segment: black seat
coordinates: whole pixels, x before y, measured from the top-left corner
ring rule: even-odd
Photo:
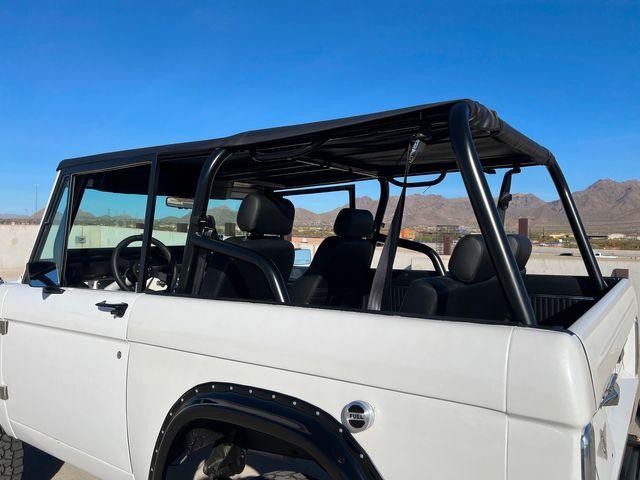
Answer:
[[[295,212],[293,204],[288,199],[251,193],[244,198],[238,211],[237,222],[240,229],[248,233],[247,237],[230,237],[224,241],[255,251],[274,262],[285,282],[289,277],[294,263],[294,245],[281,237],[291,233]],[[263,300],[273,300],[273,295],[265,277],[259,269],[251,264],[222,255],[213,253],[208,258],[206,271],[200,289],[200,296],[207,298],[223,297],[228,298],[243,298]]]
[[[350,307],[362,307],[363,298],[368,289],[368,275],[374,249],[373,243],[370,237],[373,230],[373,215],[367,210],[346,208],[340,211],[335,221],[334,228],[335,236],[324,239],[320,245],[308,269],[290,288],[290,296],[293,303]]]
[[[508,316],[508,309],[485,243],[482,235],[468,235],[460,239],[453,251],[449,263],[449,272],[446,276],[424,278],[412,282],[406,293],[399,311],[406,313],[498,320],[505,320]],[[518,266],[523,273],[533,247],[528,238],[520,235],[509,235],[508,239]]]

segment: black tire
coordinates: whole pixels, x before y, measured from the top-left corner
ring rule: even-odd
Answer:
[[[24,461],[24,452],[22,442],[8,435],[0,428],[0,480],[21,480],[23,471]]]
[[[619,479],[621,480],[640,480],[640,450],[638,446],[627,445]]]

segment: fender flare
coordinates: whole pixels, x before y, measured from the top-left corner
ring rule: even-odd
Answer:
[[[186,426],[197,420],[211,420],[253,430],[270,435],[300,447],[309,455],[335,480],[383,480],[364,450],[347,429],[330,414],[302,400],[275,392],[243,385],[216,382],[197,385],[188,391],[172,406],[163,423],[155,445],[150,467],[149,480],[164,480],[169,453],[175,439]]]

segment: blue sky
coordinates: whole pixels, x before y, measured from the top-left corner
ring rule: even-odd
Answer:
[[[460,97],[474,98],[497,110],[503,118],[555,152],[574,190],[585,188],[599,178],[627,179],[640,177],[640,90],[640,5],[637,1],[484,3],[343,1],[201,2],[37,2],[9,0],[0,5],[0,212],[31,213],[34,208],[34,184],[40,184],[40,207],[53,180],[56,164],[63,158],[120,149],[222,136],[244,130],[332,118]],[[530,172],[518,187],[550,200],[555,194],[545,174]],[[460,183],[454,180],[430,191],[452,197],[463,194]],[[375,194],[375,188],[365,187],[359,193]]]

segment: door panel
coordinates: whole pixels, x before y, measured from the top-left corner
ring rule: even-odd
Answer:
[[[0,425],[5,432],[12,436],[15,436],[9,421],[6,405],[6,401],[0,401]],[[0,283],[0,319],[4,321],[3,310],[4,300],[8,292],[12,285],[4,283],[5,284]],[[1,378],[2,368],[2,354],[5,335],[0,335],[0,383],[6,384],[4,378]]]
[[[139,293],[68,288],[61,294],[45,295],[41,289],[19,284],[11,289],[4,302],[3,316],[10,322],[10,332],[3,340],[2,363],[4,381],[9,386],[8,414],[14,428],[28,427],[43,435],[47,442],[37,447],[51,451],[59,442],[124,471],[131,472],[126,431],[126,378],[128,358],[126,335],[129,312]],[[126,302],[129,306],[122,318],[116,318],[104,309],[99,309],[95,304],[104,301],[111,303]]]

